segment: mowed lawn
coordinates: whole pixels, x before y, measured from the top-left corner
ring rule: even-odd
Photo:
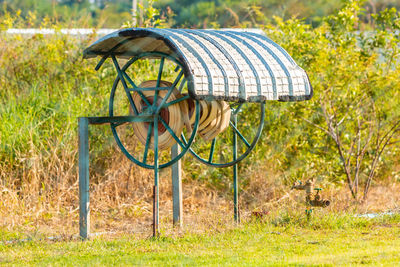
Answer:
[[[180,237],[163,236],[157,239],[139,239],[133,235],[128,235],[112,239],[103,237],[98,237],[88,241],[62,241],[56,242],[35,240],[24,242],[17,242],[10,244],[0,243],[0,264],[22,266],[31,265],[72,266],[83,265],[87,266],[132,265],[154,265],[158,266],[175,265],[261,266],[266,265],[360,265],[358,264],[400,266],[400,216],[387,216],[374,219],[358,218],[351,216],[344,216],[336,217],[332,215],[327,218],[315,218],[308,222],[304,220],[295,222],[274,221],[264,222],[252,222],[241,225],[233,229],[223,229],[200,234],[193,234],[187,233]],[[3,230],[2,235],[3,240],[7,235]]]

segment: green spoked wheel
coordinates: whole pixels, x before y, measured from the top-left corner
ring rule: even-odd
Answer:
[[[248,156],[250,152],[254,149],[261,135],[264,124],[265,112],[265,102],[257,103],[241,103],[233,102],[229,104],[231,112],[229,126],[225,131],[219,134],[211,140],[205,140],[197,137],[189,149],[190,153],[199,161],[209,166],[222,168],[232,166],[236,164]]]
[[[189,149],[196,135],[199,123],[200,111],[200,105],[198,101],[194,101],[193,117],[195,123],[189,123],[189,113],[187,105],[188,93],[188,83],[180,62],[173,57],[159,52],[149,52],[140,54],[130,59],[121,68],[118,60],[113,56],[113,61],[118,73],[111,91],[109,105],[109,116],[137,116],[140,120],[128,123],[111,124],[111,128],[115,141],[126,157],[141,167],[150,169],[167,167],[178,161]],[[172,156],[169,149],[173,144],[178,144],[182,150],[178,155]],[[154,156],[157,152],[157,162],[154,161]]]

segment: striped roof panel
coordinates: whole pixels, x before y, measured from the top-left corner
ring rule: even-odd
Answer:
[[[227,100],[257,102],[265,100],[296,101],[307,100],[312,97],[312,89],[306,72],[298,66],[286,51],[266,36],[252,32],[232,30],[205,30],[138,28],[131,28],[118,31],[105,36],[94,43],[84,51],[84,57],[89,58],[97,56],[107,56],[113,54],[119,57],[131,57],[146,52],[161,52],[175,57],[182,63],[185,74],[189,82],[189,94],[196,99],[222,99]]]

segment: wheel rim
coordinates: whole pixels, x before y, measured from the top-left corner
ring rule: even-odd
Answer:
[[[232,166],[236,164],[241,161],[248,156],[250,152],[254,149],[257,143],[260,138],[264,124],[265,112],[265,102],[260,103],[253,103],[253,105],[259,105],[260,111],[257,130],[255,132],[251,142],[247,141],[249,139],[245,138],[238,127],[234,127],[234,117],[238,115],[242,106],[247,103],[236,103],[240,106],[236,109],[232,108],[232,115],[230,123],[230,130],[238,137],[239,143],[242,143],[247,147],[237,154],[239,155],[233,155],[234,147],[233,142],[231,152],[232,155],[232,159],[221,160],[217,163],[214,157],[215,150],[218,150],[217,145],[218,140],[218,136],[211,141],[204,144],[204,146],[210,146],[201,153],[197,152],[195,147],[197,142],[196,140],[189,149],[189,152],[198,160],[204,164],[214,167],[221,168]]]
[[[118,86],[121,83],[132,108],[134,115],[138,115],[138,111],[133,101],[130,101],[129,96],[132,98],[131,92],[128,84],[134,88],[137,88],[134,82],[126,72],[131,65],[141,59],[147,59],[156,57],[160,57],[160,64],[157,76],[157,85],[154,89],[154,95],[158,96],[158,91],[162,76],[165,59],[167,59],[177,65],[176,70],[180,69],[178,76],[174,81],[172,88],[176,87],[180,81],[179,90],[182,90],[183,86],[187,85],[188,77],[184,76],[182,68],[182,66],[178,60],[166,54],[155,52],[144,53],[130,59],[121,69],[114,81],[110,96],[109,107],[109,116],[113,117],[115,113],[115,99]],[[171,129],[161,116],[157,115],[159,120],[161,121],[161,125],[165,127],[181,148],[181,152],[175,157],[170,159],[163,163],[158,165],[159,169],[168,167],[177,162],[189,149],[197,133],[200,110],[199,102],[195,100],[195,121],[187,142],[183,133],[180,135],[181,139],[173,133]],[[154,169],[154,163],[150,164],[147,162],[149,151],[149,144],[146,142],[141,160],[139,156],[134,156],[125,146],[123,141],[121,139],[117,129],[122,124],[117,124],[111,123],[110,125],[115,141],[120,149],[127,158],[139,166],[150,169]],[[176,104],[185,99],[181,98],[173,101],[176,103],[167,102],[170,95],[167,94],[165,101],[161,102],[162,106]],[[155,127],[148,127],[149,131],[147,136],[147,140],[151,140],[151,134],[154,134],[154,130],[149,130]],[[153,107],[159,111],[163,108],[156,102],[158,104]],[[183,75],[183,80],[179,81]]]

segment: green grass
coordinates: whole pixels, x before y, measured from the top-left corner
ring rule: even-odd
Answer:
[[[273,219],[268,222],[253,222],[242,225],[232,230],[224,229],[201,234],[186,234],[181,237],[170,237],[166,236],[156,239],[139,239],[134,236],[127,235],[114,240],[99,238],[84,242],[80,241],[52,242],[36,240],[5,245],[0,244],[0,263],[7,265],[49,265],[53,266],[100,265],[220,265],[228,266],[247,265],[255,266],[272,265],[357,265],[362,264],[375,265],[400,265],[400,216],[372,219],[356,218],[346,215],[329,215],[324,217],[316,217],[309,223],[301,219],[293,220],[279,220]],[[1,232],[2,238],[14,235]]]

